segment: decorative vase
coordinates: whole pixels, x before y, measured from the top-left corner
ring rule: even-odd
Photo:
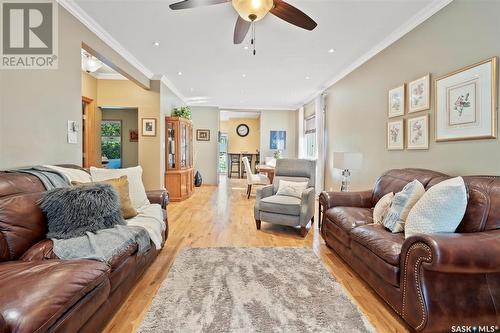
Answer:
[[[194,182],[195,187],[200,187],[202,184],[202,177],[199,171],[197,171],[195,175]]]

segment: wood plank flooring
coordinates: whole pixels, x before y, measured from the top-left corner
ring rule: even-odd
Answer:
[[[401,320],[370,288],[367,284],[324,244],[315,223],[305,238],[300,237],[298,231],[288,227],[277,226],[262,222],[262,229],[257,232],[253,215],[253,209],[255,198],[255,190],[252,191],[252,196],[247,201],[245,180],[222,177],[220,187],[204,186],[196,189],[192,197],[182,202],[169,204],[168,209],[170,231],[166,246],[139,282],[105,329],[105,333],[123,333],[134,332],[139,326],[146,311],[180,250],[188,247],[309,247],[317,254],[325,266],[367,316],[378,332],[408,332],[407,328]]]

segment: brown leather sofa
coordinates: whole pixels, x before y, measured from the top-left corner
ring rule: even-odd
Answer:
[[[45,189],[37,177],[26,174],[0,172],[0,333],[23,332],[86,332],[95,333],[101,331],[127,296],[142,274],[160,252],[153,247],[144,255],[137,256],[137,244],[131,245],[125,254],[113,259],[109,266],[101,262],[89,260],[57,260],[52,252],[52,241],[45,239],[46,229],[46,220],[36,203]],[[150,202],[161,204],[165,211],[169,196],[165,191],[147,192]],[[168,237],[168,224],[163,240]]]
[[[373,224],[372,213],[376,202],[387,192],[399,192],[407,183],[416,179],[428,188],[450,177],[441,173],[419,169],[389,170],[377,180],[373,190],[358,192],[324,192],[319,195],[320,207],[323,217],[321,224],[321,234],[327,245],[343,258],[394,310],[414,331],[437,332],[448,332],[453,330],[453,326],[487,326],[490,333],[495,325],[500,327],[500,177],[484,176],[464,177],[468,190],[469,198],[466,213],[456,232],[448,234],[418,235],[405,239],[403,233],[393,234],[380,225]]]

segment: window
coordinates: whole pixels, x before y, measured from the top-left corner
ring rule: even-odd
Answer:
[[[313,115],[303,120],[305,121],[304,122],[305,142],[305,148],[306,158],[316,158],[316,119],[315,115]]]

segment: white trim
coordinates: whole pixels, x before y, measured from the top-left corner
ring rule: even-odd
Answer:
[[[160,75],[162,74],[158,75],[155,75],[150,78],[153,80],[159,80],[169,88],[177,97],[183,101],[183,103],[188,104],[187,102],[188,100],[178,89],[165,75]]]
[[[95,78],[99,80],[128,80],[127,78],[122,75],[118,73],[98,73],[95,72],[91,73],[87,73],[90,75]]]
[[[296,111],[298,110],[300,106],[296,108],[286,108],[266,107],[251,107],[231,106],[218,106],[220,110],[229,111],[267,111],[265,110],[274,111]]]
[[[304,106],[312,101],[325,90],[329,88],[352,72],[366,62],[385,49],[414,29],[454,0],[434,0],[403,24],[396,29],[379,43],[344,69],[344,70],[321,86],[315,93],[303,101]]]

